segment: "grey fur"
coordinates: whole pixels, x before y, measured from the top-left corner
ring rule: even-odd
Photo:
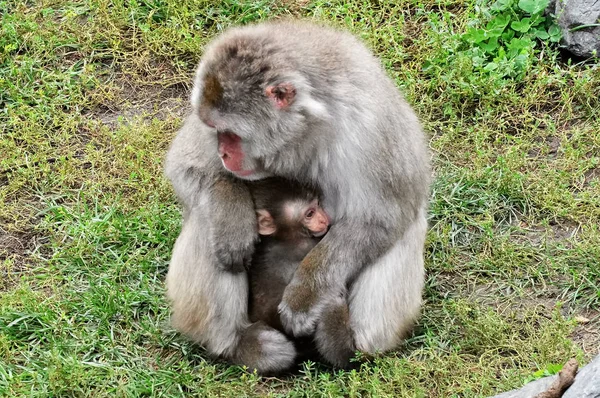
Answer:
[[[251,256],[256,235],[254,214],[247,192],[240,180],[232,178],[218,161],[216,131],[230,131],[242,138],[245,170],[258,170],[253,179],[276,175],[319,187],[323,194],[322,206],[332,219],[332,228],[301,265],[287,288],[279,308],[284,327],[296,336],[313,334],[323,312],[332,307],[340,297],[348,297],[350,323],[358,349],[369,353],[394,349],[419,314],[424,277],[423,252],[426,230],[426,210],[430,180],[429,158],[423,133],[416,116],[375,58],[358,40],[346,33],[305,23],[269,23],[228,30],[208,46],[198,69],[192,99],[193,110],[175,140],[167,157],[166,172],[184,206],[184,227],[175,247],[171,268],[178,269],[202,267],[212,283],[201,280],[187,281],[171,296],[175,319],[198,310],[199,304],[218,307],[229,323],[222,338],[215,329],[225,327],[222,319],[206,317],[187,333],[209,347],[229,346],[217,352],[233,360],[237,358],[234,352],[247,325],[247,316],[235,306],[247,300],[247,279],[220,284],[220,278],[231,278],[222,269],[239,271]],[[265,98],[264,90],[269,84],[291,83],[297,91],[293,101],[287,109],[277,109]],[[222,95],[208,107],[204,100],[204,78],[213,73],[222,86]],[[214,189],[216,181],[230,186],[235,194],[225,195]],[[216,122],[216,129],[203,124],[200,116]],[[189,244],[202,246],[203,252],[190,249]],[[172,286],[184,281],[171,278]],[[281,361],[281,368],[288,366],[287,361]]]

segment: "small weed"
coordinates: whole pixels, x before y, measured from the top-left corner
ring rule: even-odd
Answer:
[[[544,16],[544,11],[548,5],[549,0],[498,0],[488,8],[482,7],[482,19],[468,27],[462,38],[470,46],[465,52],[470,55],[476,69],[485,72],[497,74],[504,77],[522,78],[528,69],[528,65],[534,58],[535,53],[534,48],[543,42],[558,43],[561,38],[560,28],[555,24],[551,17]]]
[[[533,373],[533,375],[529,377],[525,380],[526,383],[543,377],[550,376],[557,374],[562,370],[564,364],[554,364],[550,363],[552,364],[547,364],[544,368],[537,371]]]
[[[543,14],[549,0],[498,0],[490,5],[486,1],[477,4],[475,13],[469,15],[465,32],[455,34],[456,47],[447,46],[447,53],[444,59],[433,59],[425,62],[423,68],[424,72],[432,72],[441,65],[447,65],[449,57],[450,63],[460,64],[462,69],[467,68],[469,74],[477,74],[491,78],[499,85],[522,80],[530,69],[530,65],[538,60],[536,56],[544,47],[558,43],[561,38],[561,31],[552,18]]]

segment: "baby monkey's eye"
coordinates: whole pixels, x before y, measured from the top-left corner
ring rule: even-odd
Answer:
[[[305,214],[305,218],[308,218],[309,219],[313,217],[315,213],[315,210],[311,208],[312,209],[307,210],[307,212]]]

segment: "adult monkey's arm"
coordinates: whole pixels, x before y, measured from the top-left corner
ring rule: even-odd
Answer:
[[[166,165],[166,173],[171,181],[177,195],[184,207],[184,217],[187,223],[200,210],[210,221],[210,225],[203,226],[213,249],[215,265],[225,270],[236,272],[242,272],[249,262],[253,253],[256,236],[256,220],[251,196],[243,181],[237,179],[224,170],[218,157],[216,140],[207,127],[193,113],[186,120],[184,125],[174,140],[167,156]]]

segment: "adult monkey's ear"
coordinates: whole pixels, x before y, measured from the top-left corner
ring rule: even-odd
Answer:
[[[263,209],[258,209],[260,210],[256,210],[258,225],[258,231],[259,235],[267,236],[276,233],[276,227],[274,221],[272,217],[268,211]]]
[[[292,103],[295,98],[296,94],[296,90],[294,86],[290,83],[281,83],[276,85],[268,86],[265,91],[268,98],[272,100],[275,104],[277,108],[281,109],[285,109]]]

